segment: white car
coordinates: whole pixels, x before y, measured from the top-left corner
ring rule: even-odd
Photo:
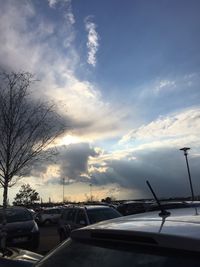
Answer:
[[[47,225],[57,223],[60,217],[61,217],[61,213],[62,209],[58,207],[59,208],[54,207],[56,208],[46,208],[38,212],[35,218],[36,222],[40,225]]]
[[[55,266],[64,267],[88,267],[92,266],[99,267],[122,267],[126,266],[147,267],[173,267],[175,266],[186,267],[200,266],[200,214],[200,209],[197,207],[190,207],[188,208],[173,209],[166,212],[161,212],[157,211],[141,214],[122,217],[102,222],[73,231],[70,238],[65,241],[58,247],[47,255],[34,266],[39,267],[51,267]]]

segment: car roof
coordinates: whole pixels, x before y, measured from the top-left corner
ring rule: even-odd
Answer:
[[[133,215],[121,217],[91,225],[76,231],[72,232],[72,238],[77,238],[77,232],[79,237],[85,239],[91,239],[118,240],[125,242],[130,242],[148,245],[154,245],[179,249],[194,250],[200,251],[200,214],[200,208],[199,211],[194,208],[183,208],[181,209],[176,209],[170,210],[170,216],[166,217],[164,216],[160,217],[158,212],[150,212],[142,214]]]
[[[78,206],[73,206],[63,207],[63,210],[72,209],[85,209],[89,210],[98,209],[109,209],[113,207],[106,205],[79,205],[81,206],[76,205]]]
[[[5,210],[14,210],[12,209],[17,210],[27,210],[28,212],[28,209],[24,207],[20,206],[10,206],[5,208],[7,209]],[[3,207],[0,207],[0,211],[4,210],[3,209]]]
[[[42,209],[44,210],[52,210],[59,209],[63,208],[59,206],[57,207],[46,207]]]
[[[85,205],[84,208],[89,209],[104,209],[107,208],[105,209],[109,208],[107,209],[111,208],[113,208],[107,205]]]

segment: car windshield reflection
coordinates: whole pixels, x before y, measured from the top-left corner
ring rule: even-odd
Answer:
[[[91,224],[95,224],[94,223],[106,220],[115,218],[120,217],[120,215],[117,211],[113,209],[107,209],[109,208],[102,209],[103,208],[99,209],[96,210],[94,209],[89,210],[88,208],[88,217],[90,221]]]
[[[6,214],[7,223],[11,223],[21,221],[27,221],[32,220],[32,216],[28,211],[24,210],[8,210],[7,209]],[[3,219],[3,213],[1,209],[0,214],[0,223],[2,223]]]

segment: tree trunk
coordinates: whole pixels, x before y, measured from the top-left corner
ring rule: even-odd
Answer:
[[[6,245],[6,238],[7,234],[6,229],[6,225],[7,221],[6,216],[7,203],[8,193],[8,182],[6,181],[3,188],[3,202],[2,219],[2,227],[0,235],[1,237],[0,244],[2,251],[5,251]],[[7,180],[6,178],[5,180]]]

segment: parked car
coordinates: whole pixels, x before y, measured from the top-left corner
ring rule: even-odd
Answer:
[[[119,205],[118,205],[117,209],[121,214],[125,216],[128,215],[140,213],[145,212],[149,203],[146,204],[145,202],[133,201],[130,201],[123,203]]]
[[[43,209],[37,213],[36,217],[35,218],[36,222],[40,225],[48,225],[57,223],[61,215],[61,213],[62,209],[60,208],[56,208],[52,207],[54,208],[47,208]]]
[[[75,229],[79,228],[105,220],[116,218],[122,216],[118,211],[111,207],[104,205],[87,205],[83,206],[78,206],[66,207],[66,208],[62,210],[62,214],[58,225],[58,232],[60,237],[60,241],[62,241],[67,238],[69,237],[71,231]]]
[[[167,212],[159,212],[157,211],[134,215],[126,216],[102,222],[79,229],[71,232],[71,236],[53,251],[52,251],[33,266],[38,267],[52,267],[56,266],[63,267],[86,267],[90,266],[101,267],[121,267],[126,266],[143,267],[147,267],[151,266],[155,267],[197,267],[200,263],[200,215],[199,208],[190,207],[170,210]]]
[[[37,215],[36,211],[32,210],[34,209],[29,209],[28,207],[28,211],[32,214],[34,221],[36,219],[36,215]]]
[[[158,204],[154,201],[128,201],[119,205],[118,205],[117,209],[122,215],[126,216],[128,215],[141,213],[149,211],[154,211],[159,210],[159,208]],[[162,207],[166,209],[173,209],[190,206],[191,204],[184,201],[161,201]]]
[[[31,249],[37,249],[39,242],[40,235],[37,223],[35,221],[33,218],[32,214],[25,208],[21,207],[10,207],[6,209],[6,220],[7,218],[6,230],[7,234],[6,243],[9,246],[14,246],[22,248]],[[0,232],[2,228],[2,208],[0,208]]]
[[[23,267],[33,266],[33,263],[40,260],[43,256],[39,254],[29,251],[17,248],[6,248],[6,250],[4,252],[0,251],[0,267]]]

